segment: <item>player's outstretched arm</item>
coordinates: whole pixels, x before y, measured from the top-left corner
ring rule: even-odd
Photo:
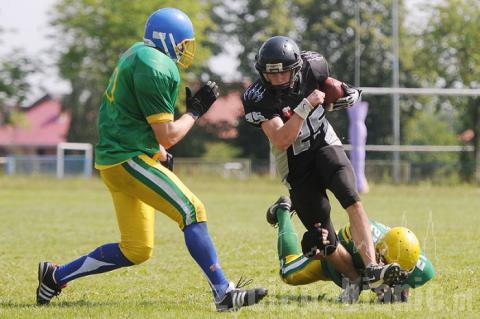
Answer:
[[[196,120],[208,111],[219,95],[218,85],[212,81],[208,81],[193,95],[189,87],[186,88],[186,102],[187,112],[175,121],[168,122],[154,123],[151,125],[159,144],[163,146],[167,149],[179,142],[189,131],[193,126]]]

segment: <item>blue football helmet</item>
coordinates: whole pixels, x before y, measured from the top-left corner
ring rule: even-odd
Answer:
[[[192,64],[195,51],[195,40],[192,22],[186,14],[179,9],[171,8],[163,8],[154,12],[146,21],[144,35],[144,43],[149,46],[157,48],[178,63],[181,67],[186,68]]]

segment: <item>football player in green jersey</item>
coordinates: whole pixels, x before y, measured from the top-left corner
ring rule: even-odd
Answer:
[[[186,14],[175,8],[163,8],[154,12],[146,22],[143,42],[134,43],[120,58],[104,93],[98,116],[99,141],[95,149],[95,165],[112,196],[121,236],[119,242],[102,245],[91,252],[71,262],[57,266],[50,262],[40,262],[38,272],[37,304],[48,304],[53,297],[59,294],[68,281],[79,278],[145,262],[152,256],[154,244],[154,227],[155,209],[174,220],[183,232],[188,251],[203,271],[213,292],[215,306],[218,311],[233,310],[259,302],[268,293],[265,288],[242,289],[226,279],[207,229],[207,217],[204,205],[180,180],[168,167],[172,162],[165,150],[180,141],[192,127],[197,119],[203,115],[217,99],[219,93],[216,83],[209,81],[194,94],[186,87],[186,113],[174,120],[174,110],[180,86],[180,76],[178,67],[187,68],[192,62],[195,50],[195,41],[192,23]]]
[[[277,245],[280,264],[280,276],[284,282],[290,285],[303,285],[319,281],[332,281],[344,290],[339,297],[340,302],[349,303],[356,302],[362,289],[369,289],[368,278],[353,284],[337,270],[325,259],[323,250],[329,245],[327,230],[319,225],[316,232],[307,231],[302,238],[300,249],[296,232],[291,219],[291,202],[289,197],[281,196],[267,211],[266,217],[269,224],[278,228],[278,238]],[[435,271],[431,262],[421,251],[418,240],[412,232],[404,227],[397,227],[391,228],[375,221],[369,220],[370,228],[376,251],[377,258],[380,263],[398,263],[402,271],[399,281],[382,285],[374,290],[380,302],[408,301],[409,288],[420,287],[433,278]],[[350,225],[346,225],[337,232],[339,245],[348,252],[356,269],[361,275],[365,267],[351,236]],[[308,254],[314,250],[315,254]]]

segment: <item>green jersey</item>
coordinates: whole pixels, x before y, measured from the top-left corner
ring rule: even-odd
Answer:
[[[134,156],[145,154],[151,156],[159,151],[159,146],[151,126],[152,123],[172,121],[177,96],[179,91],[180,77],[178,69],[174,61],[166,55],[156,49],[139,42],[130,47],[120,58],[102,98],[97,123],[99,135],[99,141],[95,148],[95,166],[99,169],[107,168],[113,165],[121,163]]]
[[[414,288],[422,285],[431,278],[434,276],[434,270],[433,266],[426,256],[421,252],[417,263],[414,269],[410,274],[406,282],[410,287]],[[350,225],[348,224],[338,231],[338,238],[340,242],[346,249],[352,257],[355,269],[362,270],[365,268],[360,254],[353,241],[350,230]],[[390,227],[375,221],[369,219],[369,223],[371,228],[371,233],[374,245],[390,230]],[[335,283],[341,287],[341,276],[328,261],[322,261],[322,266],[324,265],[325,272]]]

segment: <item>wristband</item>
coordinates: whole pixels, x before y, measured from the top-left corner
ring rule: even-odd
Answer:
[[[293,111],[299,115],[299,116],[305,120],[308,116],[309,114],[314,108],[306,98],[304,98]]]

